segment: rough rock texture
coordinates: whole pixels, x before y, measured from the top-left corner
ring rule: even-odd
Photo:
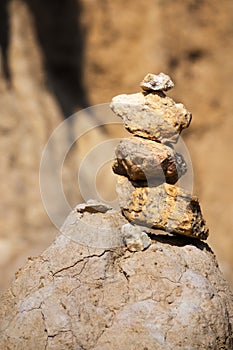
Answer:
[[[147,2],[143,0],[126,1],[80,0],[52,1],[44,3],[39,0],[5,0],[1,2],[0,19],[1,30],[0,97],[1,114],[0,121],[0,156],[1,160],[0,179],[1,204],[0,217],[0,264],[1,272],[0,289],[6,288],[15,271],[28,255],[37,254],[50,243],[54,235],[54,231],[41,203],[38,185],[38,167],[42,150],[50,134],[63,117],[80,105],[79,98],[84,95],[90,105],[109,102],[112,97],[124,91],[135,93],[135,87],[147,71],[165,71],[173,77],[176,83],[176,90],[169,93],[178,101],[184,101],[195,117],[187,141],[195,171],[195,191],[201,200],[211,232],[210,242],[227,277],[233,283],[233,256],[232,252],[233,236],[233,189],[231,176],[233,163],[227,160],[232,158],[233,139],[232,135],[233,123],[232,112],[233,108],[232,87],[233,66],[232,62],[233,48],[233,2],[228,0],[199,1],[187,0]],[[74,165],[77,153],[67,169],[68,181],[68,197],[73,207],[80,197],[72,184],[77,180]],[[90,139],[77,149],[80,159],[92,139]],[[104,182],[103,193],[109,193],[114,186],[109,179],[109,186]]]
[[[128,176],[131,180],[139,181],[160,182],[167,182],[173,184],[187,171],[187,167],[182,155],[175,152],[172,148],[162,144],[137,137],[127,138],[121,140],[115,151],[116,159],[113,166],[113,170],[116,174]]]
[[[110,247],[111,248],[121,246],[124,244],[124,236],[121,227],[127,224],[128,222],[120,213],[105,205],[93,200],[89,200],[88,202],[76,206],[66,220],[61,228],[61,232],[65,232],[66,236],[80,244],[102,248]]]
[[[188,109],[192,111],[194,118],[192,125],[192,130],[188,131],[188,136],[184,130],[183,136],[187,135],[187,145],[191,152],[191,156],[195,173],[195,191],[198,195],[204,209],[204,213],[211,231],[210,243],[214,248],[222,267],[233,285],[233,256],[232,252],[233,240],[233,200],[233,188],[231,176],[225,176],[233,172],[233,163],[227,160],[232,159],[233,140],[232,136],[233,124],[232,112],[233,108],[233,86],[232,82],[233,70],[232,58],[233,54],[233,2],[229,0],[218,1],[202,0],[153,1],[149,2],[143,0],[127,1],[120,1],[84,0],[83,5],[83,21],[86,29],[85,80],[89,98],[92,103],[99,103],[111,100],[112,96],[125,92],[130,93],[135,92],[135,87],[143,78],[147,71],[156,72],[163,71],[172,76],[177,88],[169,93],[176,101],[184,101]]]
[[[113,98],[110,106],[117,115],[122,118],[124,124],[127,130],[136,135],[164,143],[176,143],[181,131],[189,126],[191,119],[191,114],[185,109],[184,105],[180,103],[176,103],[162,92],[154,92],[147,93],[139,93],[126,95],[126,94],[119,95]]]
[[[163,73],[160,73],[157,75],[149,73],[144,77],[144,78],[140,84],[141,88],[145,91],[167,91],[173,88],[174,87],[174,83],[173,82],[169,76]]]
[[[232,340],[233,312],[232,296],[217,265],[214,255],[206,244],[185,238],[179,239],[169,237],[159,234],[153,237],[153,243],[147,250],[133,253],[122,247],[115,249],[96,249],[75,243],[64,235],[58,236],[55,242],[39,258],[30,258],[27,264],[18,273],[10,289],[2,296],[0,304],[0,349],[34,350],[77,349],[96,350],[145,349],[149,350],[188,349],[197,350],[202,349],[231,350],[233,345]],[[86,213],[94,221],[99,213]],[[77,217],[70,213],[70,222],[75,221]],[[66,229],[75,224],[67,223]],[[77,222],[77,230],[82,229]],[[100,230],[105,227],[100,225]]]
[[[141,111],[147,120],[145,128],[145,121],[140,121],[141,114],[136,112],[134,105],[128,103],[126,115],[131,125],[138,125],[138,130],[144,134],[144,138],[134,138],[122,140],[115,150],[116,160],[113,166],[113,171],[123,176],[118,177],[117,186],[117,190],[120,206],[124,215],[131,223],[164,230],[168,232],[186,235],[200,239],[207,239],[209,231],[202,216],[198,198],[193,196],[183,189],[172,185],[187,171],[187,167],[182,156],[173,152],[171,148],[161,143],[156,142],[158,138],[153,141],[146,140],[147,128],[162,130],[160,123],[150,112],[145,104]],[[155,95],[165,99],[167,97],[164,93],[156,95],[150,92],[154,90],[167,90],[174,86],[169,76],[162,73],[158,75],[147,74],[141,85],[149,89],[149,85],[151,85],[150,91],[147,97],[149,96],[148,100],[153,100]],[[132,234],[134,237],[136,250],[144,249],[143,237],[136,233],[137,229],[132,226],[126,226],[126,235],[129,234],[129,245]],[[172,104],[177,106],[174,101],[170,99],[171,104],[165,103],[164,114],[165,118],[169,115],[171,120],[177,118],[176,111],[172,106]],[[121,95],[114,98],[111,106],[114,112],[119,115],[124,119],[125,115],[124,111],[119,114],[120,108],[116,108],[114,100],[124,100]],[[161,134],[162,139],[169,129],[169,124],[166,129],[164,129]],[[132,98],[132,96],[126,95],[126,100]],[[178,162],[181,169],[177,170]],[[133,94],[133,101],[136,95],[137,94]]]
[[[141,227],[137,225],[133,225],[129,223],[126,224],[121,227],[121,230],[123,238],[123,241],[125,245],[129,251],[141,251],[147,248],[151,245],[151,240],[147,233],[148,233],[148,229],[145,229],[145,231],[143,231],[142,227]]]
[[[197,198],[192,196],[186,191],[178,187],[171,185],[165,183],[156,187],[137,187],[125,177],[119,175],[117,185],[117,191],[120,205],[126,218],[131,222],[141,225],[162,229],[166,231],[185,235],[202,239],[207,239],[209,231],[202,216],[201,210]]]

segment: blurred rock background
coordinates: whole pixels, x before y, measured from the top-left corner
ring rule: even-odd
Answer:
[[[30,0],[2,0],[0,6],[0,158],[0,191],[1,195],[0,210],[0,290],[6,289],[16,270],[24,263],[29,255],[39,254],[54,238],[56,230],[50,221],[41,202],[39,186],[39,168],[42,151],[51,133],[59,123],[76,111],[88,106],[108,102],[115,94],[135,92],[139,90],[139,83],[147,72],[158,73],[162,71],[170,75],[176,84],[175,89],[168,94],[178,102],[183,102],[193,115],[192,125],[183,135],[190,152],[194,169],[194,191],[198,196],[210,230],[210,237],[208,242],[216,254],[222,270],[233,287],[233,207],[232,162],[233,140],[232,136],[233,118],[233,2],[229,0],[176,0],[135,1],[85,0],[48,1]],[[117,131],[101,130],[91,138],[84,139],[74,147],[66,162],[64,169],[64,186],[71,205],[75,205],[82,200],[78,191],[76,177],[78,163],[89,146],[109,137]],[[111,181],[106,181],[101,185],[107,193],[112,191]]]

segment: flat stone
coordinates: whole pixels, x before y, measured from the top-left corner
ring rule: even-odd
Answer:
[[[146,91],[167,91],[173,88],[174,87],[174,83],[173,82],[169,76],[163,73],[161,73],[157,75],[149,73],[148,73],[140,84],[141,88]]]
[[[182,156],[174,151],[172,148],[160,143],[136,137],[132,137],[121,140],[115,151],[116,155],[116,159],[113,165],[113,170],[116,174],[128,176],[132,181],[146,181],[151,184],[154,183],[160,183],[167,182],[173,184],[187,171],[187,166]]]
[[[155,92],[151,93],[141,92],[139,93],[126,95],[125,94],[114,97],[110,105],[110,106],[115,114],[122,118],[124,125],[127,130],[135,135],[157,141],[164,143],[176,143],[182,130],[188,127],[191,121],[191,115],[181,103],[176,103],[162,92]]]
[[[105,204],[99,202],[95,200],[90,199],[85,203],[78,204],[75,208],[76,211],[80,213],[86,213],[84,212],[95,213],[106,213],[107,211],[111,211],[112,209],[111,207]]]
[[[119,176],[117,183],[117,190],[120,206],[125,217],[132,223],[149,227],[161,229],[171,233],[175,233],[184,235],[205,240],[208,236],[208,229],[202,215],[199,203],[197,198],[191,195],[186,191],[176,186],[165,183],[156,187],[137,187],[124,176]]]

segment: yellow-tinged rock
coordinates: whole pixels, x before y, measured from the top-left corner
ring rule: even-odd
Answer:
[[[191,195],[183,189],[176,186],[165,183],[156,187],[137,187],[124,176],[118,176],[117,191],[121,208],[126,218],[132,223],[153,228],[161,229],[170,232],[205,240],[208,236],[208,229],[202,215],[199,203],[197,198]]]

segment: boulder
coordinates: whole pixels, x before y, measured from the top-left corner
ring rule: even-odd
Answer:
[[[232,295],[219,269],[214,255],[206,243],[185,237],[179,239],[163,234],[158,230],[156,235],[151,236],[152,243],[145,251],[131,252],[124,246],[113,248],[97,248],[80,244],[69,236],[72,230],[81,231],[83,227],[73,211],[63,227],[63,233],[58,235],[54,243],[39,257],[29,259],[27,264],[16,274],[16,278],[7,292],[1,297],[0,310],[0,349],[43,350],[72,349],[101,350],[140,349],[146,350],[188,349],[197,350],[204,349],[229,350],[233,348],[232,336],[233,312]],[[103,219],[108,213],[86,210],[85,214],[87,222],[98,223],[98,228],[104,230],[106,224]],[[107,218],[108,222],[112,221],[113,228],[119,219],[112,215]],[[89,233],[93,229],[90,224]],[[112,229],[114,234],[119,231]]]

